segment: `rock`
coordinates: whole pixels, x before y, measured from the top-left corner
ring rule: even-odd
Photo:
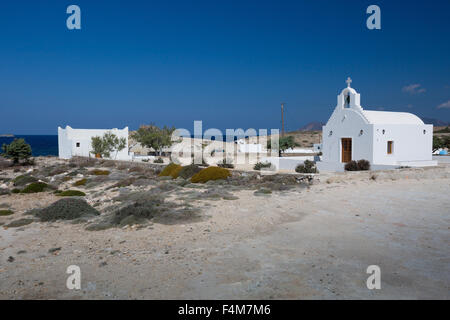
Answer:
[[[11,256],[9,256],[7,261],[10,262],[14,262],[15,260],[15,258]]]
[[[50,253],[55,254],[62,249],[60,248],[62,247],[55,247],[57,248],[52,248],[47,251]]]

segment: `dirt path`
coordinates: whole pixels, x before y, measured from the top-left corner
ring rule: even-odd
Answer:
[[[395,181],[318,184],[308,190],[274,193],[269,196],[254,196],[252,191],[235,192],[240,200],[228,201],[224,200],[210,201],[202,211],[205,216],[202,222],[170,225],[155,224],[142,230],[117,229],[89,232],[84,230],[84,226],[67,223],[34,223],[21,228],[11,228],[0,231],[0,299],[56,298],[85,299],[149,298],[154,299],[244,298],[248,299],[375,298],[424,298],[449,299],[450,285],[450,230],[450,179],[420,181],[412,179]],[[79,265],[82,275],[82,290],[70,290],[66,288],[66,268],[70,265]],[[368,290],[366,286],[366,267],[377,264],[381,269],[381,290]],[[49,249],[59,248],[55,253],[49,253]],[[15,261],[8,262],[10,255]]]

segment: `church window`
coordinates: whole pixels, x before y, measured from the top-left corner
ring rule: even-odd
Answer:
[[[426,130],[423,130],[423,134],[426,134]]]
[[[383,128],[382,133],[383,134],[385,134],[385,130]]]
[[[76,147],[80,147],[80,142],[77,142],[76,145]]]

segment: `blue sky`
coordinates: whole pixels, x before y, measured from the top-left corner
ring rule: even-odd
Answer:
[[[108,128],[129,126],[132,130],[146,122],[192,129],[194,120],[203,120],[203,128],[280,128],[280,102],[286,101],[286,128],[294,130],[311,121],[326,121],[336,104],[336,96],[345,86],[345,80],[349,75],[353,80],[352,86],[360,92],[363,108],[412,112],[420,116],[450,121],[450,1],[322,1],[215,1],[95,1],[73,0],[37,1],[0,1],[0,133],[31,134],[56,134],[57,126],[71,125],[76,128]],[[66,25],[66,7],[76,3],[81,9],[81,30],[67,30]],[[366,7],[376,3],[381,9],[381,30],[367,30],[366,25]]]

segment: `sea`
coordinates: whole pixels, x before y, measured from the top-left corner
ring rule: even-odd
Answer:
[[[15,138],[23,138],[26,142],[26,143],[30,144],[32,151],[32,156],[58,156],[58,135],[16,135],[13,137],[0,137],[0,146],[11,143]]]

